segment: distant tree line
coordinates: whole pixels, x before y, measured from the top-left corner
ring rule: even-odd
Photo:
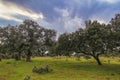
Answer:
[[[102,24],[97,21],[92,21],[90,20],[85,22],[85,28],[80,28],[74,32],[70,33],[62,33],[56,41],[56,31],[54,30],[49,29],[45,29],[35,22],[31,20],[25,20],[22,24],[15,26],[7,25],[9,26],[4,27],[0,27],[0,60],[9,56],[11,57],[9,58],[15,58],[16,60],[20,60],[22,56],[23,58],[24,56],[27,62],[31,61],[31,57],[34,56],[43,56],[47,51],[49,55],[53,56],[57,56],[57,55],[61,56],[62,55],[67,56],[71,56],[73,53],[74,52],[77,54],[82,53],[82,54],[91,56],[97,61],[98,65],[102,65],[102,64],[99,58],[100,55],[115,54],[116,52],[119,53],[120,43],[120,14],[116,14],[114,18],[112,18],[109,24],[102,23]]]

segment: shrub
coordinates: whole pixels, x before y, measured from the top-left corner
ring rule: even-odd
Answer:
[[[27,76],[23,79],[26,80],[30,80],[31,77],[29,76]]]
[[[49,68],[49,65],[46,65],[44,68],[40,67],[41,68],[37,68],[35,65],[34,68],[33,67],[32,72],[41,74],[42,73],[47,73],[53,71],[53,70]]]
[[[37,71],[37,67],[35,65],[34,68],[33,67],[32,72],[36,72]]]
[[[6,64],[11,64],[11,62],[6,62]]]
[[[29,76],[27,76],[23,79],[26,80],[35,80],[33,79]]]

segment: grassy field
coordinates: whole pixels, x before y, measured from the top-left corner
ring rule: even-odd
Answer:
[[[0,63],[0,80],[24,80],[25,76],[29,75],[30,76],[35,80],[120,80],[120,59],[118,58],[106,58],[102,57],[101,59],[103,64],[103,66],[98,66],[94,59],[87,60],[83,58],[80,59],[80,61],[77,61],[74,57],[70,58],[66,61],[66,58],[63,57],[58,59],[49,57],[37,57],[32,59],[32,62],[29,63],[24,61],[16,61],[11,59],[9,60],[4,60],[1,62]],[[50,64],[49,65],[53,70],[52,72],[48,73],[41,74],[33,73],[32,70],[33,67],[36,66],[40,67],[41,66],[45,66],[46,64]],[[111,60],[109,64],[108,61],[108,60]]]

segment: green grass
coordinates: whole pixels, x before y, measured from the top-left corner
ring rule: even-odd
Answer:
[[[0,63],[0,80],[24,80],[25,76],[28,75],[32,77],[33,79],[38,80],[120,80],[120,59],[118,58],[113,58],[115,59],[110,58],[106,58],[102,57],[101,60],[103,64],[103,66],[98,66],[94,59],[86,60],[82,58],[81,59],[80,61],[77,61],[74,57],[70,58],[66,61],[66,58],[64,57],[59,58],[61,59],[57,59],[49,57],[37,57],[32,59],[32,62],[29,63],[24,61],[16,61],[11,59],[9,60],[4,60],[1,62]],[[47,73],[42,74],[32,73],[32,68],[35,66],[45,66],[46,64],[50,64],[49,65],[53,70],[53,72]],[[110,64],[109,62],[108,64],[108,60],[111,60]],[[11,62],[8,64],[6,63]]]

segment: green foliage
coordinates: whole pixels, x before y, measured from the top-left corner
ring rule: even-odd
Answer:
[[[13,26],[9,25],[5,27],[0,27],[0,53],[5,54],[7,53],[13,56],[16,60],[20,60],[21,58],[21,56],[24,52],[26,56],[26,61],[30,61],[31,60],[31,56],[34,55],[38,55],[35,53],[41,53],[43,54],[44,52],[49,50],[48,46],[50,46],[54,43],[52,43],[55,39],[56,33],[55,31],[50,29],[46,29],[42,27],[35,22],[31,20],[25,20],[22,24],[15,26]],[[45,47],[45,49],[42,48]]]
[[[69,54],[67,56],[71,53],[70,52],[82,53],[86,55],[88,55],[94,57],[96,61],[97,61],[100,66],[101,64],[101,63],[99,59],[99,55],[104,54],[105,54],[108,48],[109,42],[106,38],[107,38],[111,35],[110,32],[111,30],[104,24],[100,24],[100,23],[96,21],[90,22],[92,21],[88,21],[87,23],[86,21],[86,27],[85,29],[81,29],[81,28],[77,30],[77,31],[70,34],[66,33],[63,34],[59,37],[58,42],[58,49],[61,51],[67,51],[63,53],[65,54]],[[104,34],[108,34],[106,35],[104,37]],[[110,38],[109,40],[111,40]]]
[[[60,56],[61,55],[70,56],[71,51],[72,53],[71,46],[72,48],[71,42],[72,44],[71,39],[71,38],[70,34],[66,33],[63,34],[59,36],[61,37],[58,38],[58,42],[56,47],[57,53],[58,51]]]

